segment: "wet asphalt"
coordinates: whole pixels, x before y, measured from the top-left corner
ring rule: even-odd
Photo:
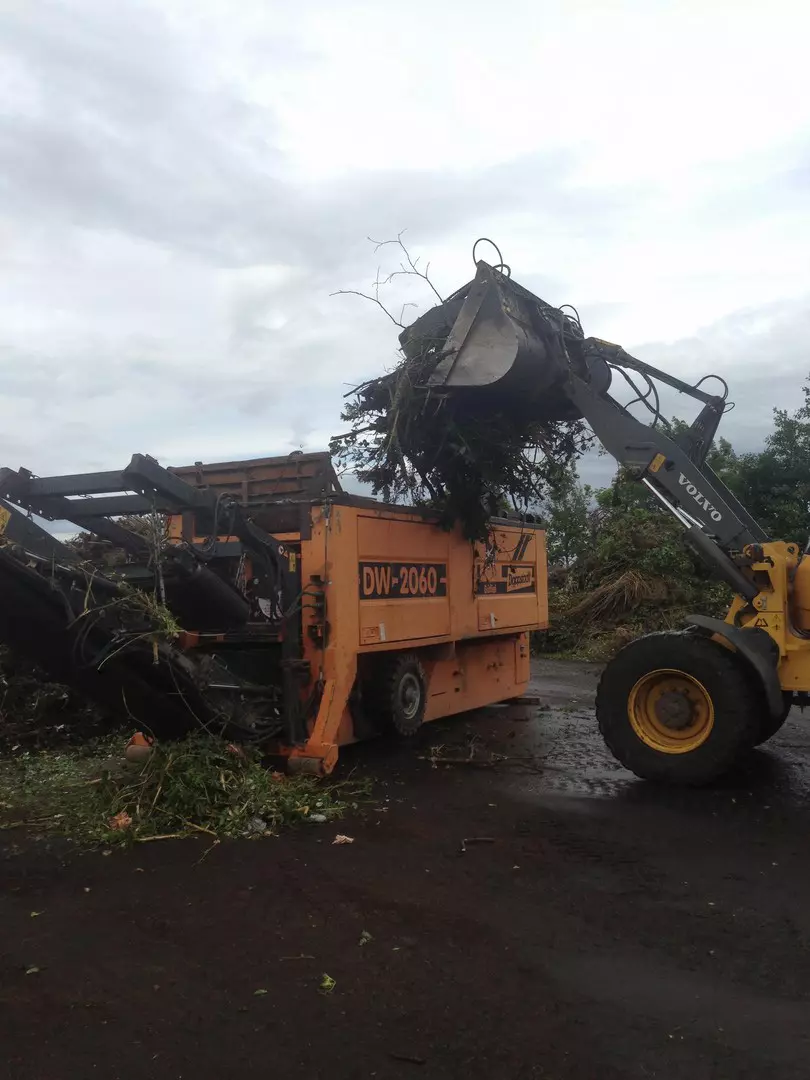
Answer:
[[[87,852],[17,829],[0,833],[0,1043],[9,1080],[267,1077],[516,1080],[802,1080],[810,1076],[810,730],[799,712],[720,784],[701,790],[662,788],[635,779],[611,758],[596,729],[593,707],[597,666],[540,660],[534,665],[531,705],[496,708],[427,725],[414,742],[378,741],[343,749],[339,773],[355,770],[374,779],[374,797],[339,823],[290,829],[273,839],[212,844],[209,838],[139,845],[120,853]],[[337,830],[354,842],[334,846]],[[324,972],[335,982],[324,994]]]

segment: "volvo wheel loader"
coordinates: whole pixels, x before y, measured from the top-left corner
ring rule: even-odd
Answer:
[[[770,538],[708,465],[706,458],[727,403],[728,386],[717,376],[708,376],[693,385],[636,359],[616,345],[584,335],[577,315],[553,307],[512,280],[509,268],[478,262],[475,279],[406,329],[399,339],[407,356],[428,339],[445,341],[430,379],[438,393],[465,396],[468,410],[478,401],[490,416],[494,405],[549,420],[584,419],[603,446],[682,525],[684,537],[716,576],[731,586],[735,595],[725,620],[693,614],[682,631],[646,635],[625,646],[603,671],[595,711],[602,736],[617,759],[641,778],[688,784],[708,783],[729,768],[742,752],[770,738],[782,726],[793,701],[803,703],[810,689],[810,557],[795,545]],[[662,383],[701,403],[700,413],[686,432],[673,437],[660,413],[657,383]],[[625,405],[609,392],[617,375],[636,397]],[[651,421],[645,424],[631,412],[633,405],[647,409]]]

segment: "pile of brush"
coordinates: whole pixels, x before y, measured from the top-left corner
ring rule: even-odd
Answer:
[[[542,419],[494,397],[453,394],[431,385],[429,379],[441,359],[447,338],[440,335],[408,340],[407,351],[393,370],[356,388],[341,415],[351,430],[330,440],[330,450],[339,465],[350,470],[386,502],[402,502],[434,508],[447,528],[458,521],[469,539],[486,537],[488,517],[506,510],[525,511],[542,500],[566,474],[568,466],[589,446],[592,436],[580,421]]]
[[[50,749],[81,742],[108,732],[115,722],[99,706],[73,689],[52,680],[46,672],[23,657],[0,645],[0,754],[13,749]],[[129,636],[129,642],[173,640],[181,629],[167,608],[150,593],[140,591],[122,582],[120,595],[111,602],[108,598],[95,609],[91,602],[91,585],[94,569],[114,577],[116,569],[127,561],[127,551],[89,533],[81,532],[66,543],[77,553],[87,574],[88,585],[84,611],[74,627],[79,645],[101,613],[108,615],[116,607],[137,628]],[[151,540],[153,532],[160,538],[165,530],[165,521],[159,516],[121,517],[119,524]]]
[[[0,646],[0,753],[21,747],[30,748],[45,748],[81,742],[109,731],[110,721],[97,706],[89,702],[71,689],[53,681],[36,666],[13,654],[4,646]]]
[[[131,757],[125,737],[111,734],[82,746],[37,751],[23,748],[0,759],[0,827],[21,824],[43,832],[62,835],[83,844],[121,845],[204,834],[212,839],[269,836],[290,825],[318,825],[336,821],[359,806],[371,793],[371,784],[349,778],[337,783],[309,776],[288,777],[267,768],[258,749],[232,745],[213,735],[198,732],[181,742],[140,743],[144,753]]]
[[[633,569],[628,569],[606,576],[597,584],[590,586],[572,568],[550,589],[549,599],[551,627],[549,631],[536,637],[542,651],[570,653],[587,659],[598,660],[607,659],[631,640],[654,630],[669,629],[682,624],[684,598],[672,582],[662,577]]]
[[[583,554],[569,567],[555,567],[549,578],[550,630],[535,636],[535,646],[543,652],[567,653],[594,660],[606,660],[631,640],[651,632],[681,628],[690,612],[722,617],[731,598],[728,587],[711,579],[702,564],[683,541],[680,525],[669,515],[639,501],[645,496],[637,483],[620,479],[614,490],[620,496],[613,505],[600,506],[589,515],[587,543],[583,544]]]

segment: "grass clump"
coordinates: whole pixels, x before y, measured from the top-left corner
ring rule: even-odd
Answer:
[[[276,834],[280,828],[298,823],[334,821],[356,807],[369,793],[369,782],[348,780],[339,783],[308,776],[287,776],[266,768],[258,750],[226,743],[215,736],[198,733],[181,742],[157,744],[144,762],[131,764],[123,758],[121,736],[102,739],[84,747],[59,751],[22,752],[0,760],[0,811],[6,823],[26,824],[89,844],[123,844],[204,833],[218,839]]]

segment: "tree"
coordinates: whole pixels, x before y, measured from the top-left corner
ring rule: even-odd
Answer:
[[[679,627],[690,612],[721,616],[732,596],[729,587],[718,581],[685,541],[682,527],[627,470],[619,468],[610,486],[588,493],[583,507],[582,488],[573,477],[569,485],[545,503],[550,561],[567,569],[554,580],[550,596],[552,611],[551,630],[539,640],[548,651],[573,650],[595,657],[606,657],[631,638],[653,630]],[[810,380],[809,376],[802,406],[792,413],[775,408],[773,429],[760,452],[738,454],[727,438],[718,438],[707,455],[707,463],[773,538],[804,543],[810,527]],[[675,437],[687,427],[686,423],[674,418],[670,426]]]
[[[582,485],[573,467],[568,469],[554,491],[546,497],[541,511],[545,522],[548,557],[551,566],[569,567],[584,554],[588,547],[590,538],[589,514],[593,500],[593,489],[588,485]]]
[[[706,463],[725,484],[736,494],[739,489],[742,457],[737,454],[729,440],[723,437],[719,437],[712,444],[706,456]],[[677,436],[683,433],[689,426],[686,422],[674,416],[670,424],[672,435]]]
[[[733,448],[731,443],[725,438],[720,437],[713,445],[707,456],[707,463],[719,478],[735,493],[739,490],[742,459]]]
[[[763,452],[745,454],[740,459],[738,485],[735,491],[741,501],[772,538],[805,544],[810,530],[810,382],[803,386],[804,404],[792,414],[780,409],[774,409],[774,430],[767,438]]]

